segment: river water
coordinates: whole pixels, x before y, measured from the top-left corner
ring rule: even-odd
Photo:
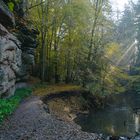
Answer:
[[[128,136],[131,137],[137,134],[136,133],[140,132],[140,94],[136,93],[123,93],[125,94],[112,95],[108,101],[108,102],[107,106],[103,109],[96,111],[89,111],[91,112],[87,115],[81,115],[75,119],[75,122],[81,126],[83,131],[89,132],[102,133],[103,133],[107,135],[124,136]]]

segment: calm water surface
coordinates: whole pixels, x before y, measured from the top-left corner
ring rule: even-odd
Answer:
[[[112,96],[109,101],[107,106],[103,109],[95,112],[96,111],[90,111],[90,113],[86,116],[80,116],[74,121],[77,123],[83,128],[81,129],[88,132],[92,132],[103,133],[109,135],[113,135],[120,136],[118,135],[125,136],[133,136],[137,133],[135,132],[140,132],[140,94],[136,93],[124,93],[126,94],[116,95]]]

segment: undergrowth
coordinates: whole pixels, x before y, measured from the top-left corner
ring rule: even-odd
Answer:
[[[20,88],[22,89],[17,89],[14,96],[11,97],[7,99],[0,99],[0,123],[8,116],[13,113],[21,101],[23,99],[29,96],[30,95],[31,95],[32,90],[30,89],[24,88]]]

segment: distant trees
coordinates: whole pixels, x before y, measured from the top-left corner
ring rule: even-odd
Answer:
[[[45,81],[53,83],[63,82],[80,84],[91,90],[96,94],[105,94],[113,92],[117,92],[122,89],[118,79],[123,76],[118,76],[122,71],[115,67],[113,60],[113,55],[120,49],[113,49],[113,47],[118,45],[113,37],[113,33],[115,29],[115,25],[111,17],[111,6],[108,0],[56,0],[58,1],[52,0],[28,0],[29,6],[39,5],[32,8],[28,10],[29,14],[28,19],[33,22],[40,31],[39,41],[41,43],[36,51],[36,65],[34,69],[34,74],[42,79],[42,81]]]
[[[117,25],[115,31],[114,38],[118,43],[120,46],[120,59],[117,61],[120,62],[116,65],[122,66],[124,70],[122,71],[126,71],[129,75],[128,78],[129,82],[127,82],[128,86],[127,88],[131,88],[138,90],[140,89],[139,83],[140,83],[140,44],[140,1],[139,1],[135,3],[130,2],[129,5],[126,5],[125,9],[122,14],[120,20]]]
[[[122,57],[128,50],[130,51],[126,54],[122,60],[123,61],[120,61],[118,65],[124,66],[125,67],[129,65],[132,61],[134,57],[135,47],[134,45],[130,50],[129,49],[130,47],[135,41],[136,39],[136,30],[134,22],[135,15],[133,5],[129,4],[130,5],[126,5],[124,10],[121,14],[121,18],[120,19],[117,23],[115,31],[114,38],[120,45],[121,52],[120,50],[120,53]],[[130,53],[131,52],[133,53]]]

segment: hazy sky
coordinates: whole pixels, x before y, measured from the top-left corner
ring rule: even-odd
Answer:
[[[110,0],[112,4],[114,10],[117,10],[117,8],[121,11],[125,10],[124,9],[125,4],[128,4],[129,2],[129,0]],[[135,3],[139,0],[131,0]]]
[[[128,2],[128,0],[110,0],[112,4],[114,10],[115,9],[116,11],[117,8],[122,11],[124,8],[125,4],[129,3]]]

